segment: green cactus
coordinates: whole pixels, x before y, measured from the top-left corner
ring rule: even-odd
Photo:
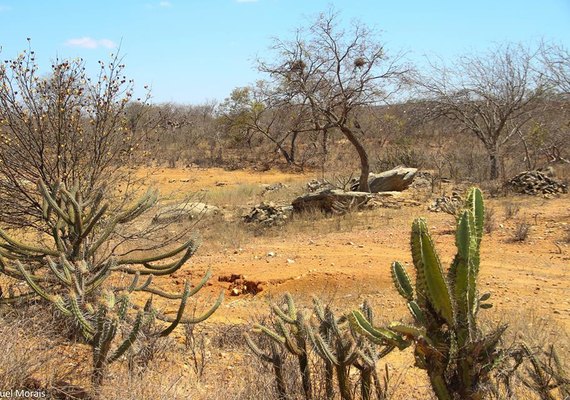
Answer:
[[[18,301],[38,297],[52,305],[61,315],[74,321],[82,337],[93,349],[93,384],[97,386],[101,384],[107,366],[121,357],[134,343],[141,329],[157,320],[167,324],[154,331],[160,337],[169,335],[181,323],[197,323],[209,318],[222,302],[223,291],[213,306],[201,316],[191,318],[183,316],[187,301],[205,285],[210,276],[210,272],[193,288],[186,282],[182,293],[168,293],[152,286],[153,276],[170,274],[181,268],[196,251],[199,244],[193,239],[173,249],[137,257],[123,257],[105,256],[101,249],[111,242],[113,236],[120,225],[132,222],[157,202],[157,192],[149,191],[131,206],[117,213],[111,213],[107,204],[102,204],[103,196],[99,194],[90,199],[84,200],[76,188],[68,190],[62,185],[55,185],[49,189],[45,183],[39,182],[39,191],[41,195],[44,223],[53,243],[52,247],[31,246],[16,239],[0,228],[0,272],[15,279],[26,283],[29,291],[18,296],[0,299],[0,303],[12,304]],[[135,292],[146,292],[169,300],[180,300],[176,317],[168,317],[153,307],[150,298],[143,309],[130,302],[130,295]],[[113,274],[133,275],[132,281],[126,287],[105,284]],[[121,341],[112,353],[111,349],[116,341]],[[146,280],[140,284],[140,276],[146,276]],[[118,331],[129,333],[124,335],[118,335]]]
[[[391,266],[392,279],[399,294],[406,300],[414,321],[413,326],[395,322],[386,328],[374,328],[358,310],[351,313],[351,321],[354,327],[372,340],[398,335],[404,342],[415,345],[416,365],[427,370],[433,389],[439,399],[481,399],[483,386],[488,380],[491,372],[500,356],[498,344],[506,327],[503,326],[485,335],[477,326],[479,308],[490,308],[490,303],[482,303],[490,298],[490,294],[479,295],[477,288],[477,278],[479,270],[480,248],[483,232],[484,206],[480,189],[472,188],[468,194],[465,208],[458,218],[456,236],[457,253],[446,276],[445,275],[425,220],[417,218],[412,224],[411,247],[413,263],[416,270],[415,294],[410,279],[404,267],[396,261]]]

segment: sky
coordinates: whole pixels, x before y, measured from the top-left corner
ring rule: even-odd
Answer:
[[[427,56],[451,60],[461,54],[483,51],[497,43],[512,42],[535,43],[544,39],[570,48],[570,0],[399,0],[201,0],[35,0],[0,0],[0,59],[10,59],[29,46],[26,38],[31,38],[31,47],[36,52],[41,70],[47,73],[51,61],[56,58],[84,58],[89,70],[96,71],[98,60],[108,60],[111,53],[119,51],[126,66],[126,75],[135,80],[136,87],[151,86],[154,103],[173,102],[183,104],[198,104],[208,101],[222,101],[234,88],[247,85],[265,77],[255,69],[255,58],[268,58],[272,38],[291,39],[296,28],[308,25],[318,13],[334,7],[345,25],[356,19],[380,31],[380,39],[385,45],[389,55],[404,51],[410,61],[421,64]]]

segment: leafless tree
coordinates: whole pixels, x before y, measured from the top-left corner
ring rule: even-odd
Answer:
[[[42,217],[42,205],[36,190],[37,183],[42,179],[50,188],[60,183],[69,188],[76,188],[87,198],[102,191],[115,194],[125,194],[125,183],[120,189],[117,179],[139,144],[130,127],[125,111],[133,101],[133,83],[123,75],[124,66],[118,55],[113,56],[108,64],[100,61],[98,76],[92,81],[87,75],[84,63],[81,59],[52,61],[50,74],[44,75],[38,69],[35,52],[28,49],[12,60],[5,60],[0,67],[0,205],[0,221],[17,226],[32,225]],[[143,104],[147,99],[139,99]]]
[[[543,43],[541,47],[541,60],[548,79],[551,85],[561,93],[565,97],[570,96],[570,54],[569,50],[560,45],[551,45]]]
[[[301,106],[307,109],[315,131],[324,132],[334,129],[339,129],[357,151],[360,161],[360,179],[359,190],[368,192],[369,158],[361,137],[363,133],[357,117],[357,110],[362,107],[385,102],[393,92],[399,88],[399,78],[404,72],[398,64],[400,57],[391,60],[387,57],[384,47],[378,42],[376,32],[359,22],[353,22],[349,30],[342,29],[338,16],[333,9],[319,15],[314,23],[307,28],[298,30],[294,40],[275,39],[272,49],[276,56],[276,61],[259,61],[259,70],[269,74],[274,86],[276,101]]]
[[[423,98],[429,101],[428,113],[430,117],[446,117],[458,123],[461,128],[477,137],[485,147],[489,160],[489,177],[496,180],[499,176],[502,147],[530,121],[537,108],[541,106],[546,90],[546,81],[536,68],[538,61],[538,51],[528,49],[520,45],[508,44],[498,46],[486,53],[462,56],[451,67],[431,62],[431,68],[413,79]]]

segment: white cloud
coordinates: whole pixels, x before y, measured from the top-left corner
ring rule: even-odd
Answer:
[[[252,3],[257,2],[260,0],[235,0],[239,3]]]
[[[160,1],[159,4],[160,7],[164,8],[168,8],[172,7],[172,3],[169,1]]]
[[[10,6],[2,5],[0,5],[0,12],[9,11],[12,9]]]
[[[90,37],[82,37],[80,38],[76,38],[70,39],[65,42],[66,45],[72,47],[77,47],[91,49],[95,49],[99,47],[104,47],[110,49],[118,47],[112,40],[106,39],[94,39]]]

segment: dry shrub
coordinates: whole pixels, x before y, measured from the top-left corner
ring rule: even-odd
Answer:
[[[81,379],[86,373],[80,354],[69,354],[65,349],[65,341],[60,331],[61,327],[59,321],[43,306],[37,304],[23,305],[0,316],[0,386],[0,390],[37,390],[55,398],[66,398],[71,394],[78,396],[87,396],[86,390],[78,385]]]
[[[548,354],[554,349],[558,355],[562,371],[569,371],[570,339],[569,332],[561,327],[557,321],[550,316],[540,314],[534,309],[521,309],[502,314],[502,323],[507,323],[509,327],[503,339],[507,351],[506,356],[495,377],[497,385],[493,389],[493,398],[502,399],[561,399],[565,397],[555,389],[548,391],[538,391],[529,387],[533,384],[532,376],[536,371],[532,362],[548,363]],[[525,350],[529,350],[536,356],[535,360],[531,360]],[[542,373],[547,373],[547,370],[542,370]]]
[[[505,219],[511,219],[515,217],[518,213],[520,209],[519,205],[509,202],[504,205],[504,209]]]
[[[522,242],[526,241],[529,235],[531,226],[529,223],[524,220],[519,220],[521,221],[518,221],[515,227],[513,234],[513,240],[518,242]]]
[[[485,207],[484,227],[485,233],[489,234],[493,232],[496,228],[495,211],[493,208],[487,207],[486,209]]]
[[[16,389],[34,389],[35,376],[42,371],[42,367],[49,357],[42,349],[44,347],[40,342],[34,343],[28,338],[26,333],[29,327],[29,321],[8,321],[2,318],[0,321],[0,337],[2,338],[0,348],[2,355],[0,358],[0,387],[3,390]]]

